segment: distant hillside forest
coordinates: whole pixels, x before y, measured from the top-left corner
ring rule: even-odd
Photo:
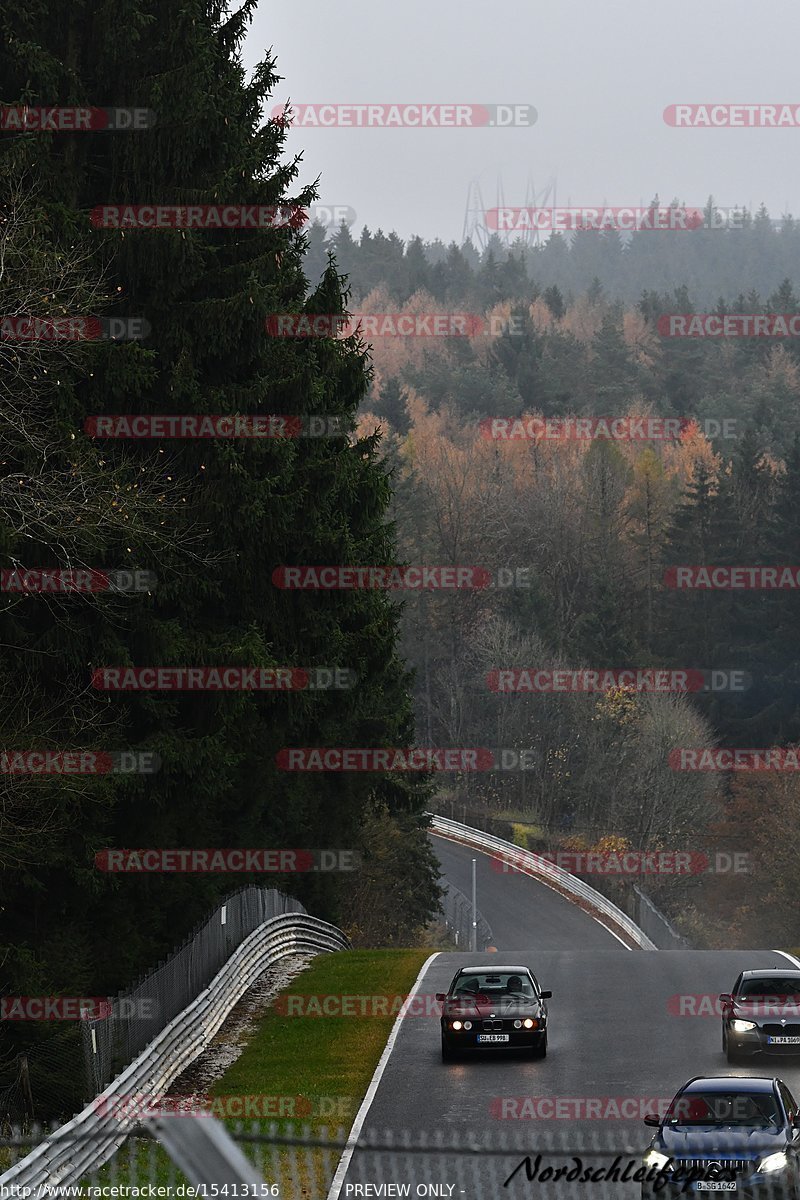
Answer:
[[[390,337],[371,339],[375,375],[366,407],[406,430],[405,396],[410,388],[435,410],[445,406],[466,419],[524,413],[616,415],[637,406],[655,414],[737,423],[730,429],[752,429],[762,447],[779,455],[787,452],[800,428],[800,339],[791,337],[669,338],[658,333],[659,316],[674,313],[792,313],[800,311],[800,224],[787,217],[777,230],[764,208],[754,216],[746,214],[740,229],[637,233],[626,240],[614,233],[555,234],[540,246],[505,246],[496,234],[481,253],[470,243],[448,246],[363,230],[357,242],[344,224],[328,239],[324,227],[312,226],[304,266],[311,280],[318,278],[333,251],[338,270],[348,278],[351,312],[460,312],[494,318],[495,331],[513,317],[515,335],[470,337]]]
[[[348,275],[350,313],[472,313],[522,331],[491,336],[369,336],[374,375],[361,407],[361,436],[380,428],[393,485],[393,511],[404,561],[528,569],[529,588],[410,596],[403,604],[403,652],[415,671],[415,709],[419,744],[515,748],[528,754],[528,769],[466,776],[439,792],[442,812],[495,813],[532,824],[551,845],[715,846],[745,848],[754,856],[754,874],[717,880],[649,881],[647,886],[697,944],[713,942],[715,913],[720,913],[725,945],[790,936],[800,914],[797,772],[675,771],[669,757],[675,747],[768,747],[800,741],[799,590],[679,592],[664,585],[665,570],[680,564],[800,564],[800,346],[797,338],[669,339],[657,331],[660,315],[695,312],[794,313],[800,282],[800,227],[787,220],[778,231],[762,211],[736,232],[640,233],[627,241],[599,232],[552,238],[540,248],[505,248],[496,237],[484,251],[364,232],[356,243],[345,226],[327,244],[320,229],[312,234],[305,267],[313,280],[333,248],[337,270]],[[509,668],[650,668],[746,671],[747,689],[703,694],[499,695],[486,683],[492,671]],[[684,417],[681,435],[664,441],[487,439],[481,417],[591,415]],[[708,437],[727,420],[729,437]]]

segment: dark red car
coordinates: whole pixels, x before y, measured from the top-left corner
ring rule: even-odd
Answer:
[[[437,993],[436,997],[443,1005],[441,1020],[441,1048],[443,1061],[448,1061],[465,1051],[531,1050],[536,1057],[543,1058],[547,1050],[547,1007],[544,1001],[552,996],[551,991],[542,991],[529,968],[521,966],[464,967],[457,972],[447,993]]]

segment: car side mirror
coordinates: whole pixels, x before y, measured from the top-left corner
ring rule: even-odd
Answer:
[[[733,996],[728,993],[723,993],[719,995],[719,999],[722,1003],[729,1004],[733,1004]]]
[[[443,1003],[446,999],[446,993],[436,993],[435,996],[436,1000]]]
[[[658,1127],[660,1124],[660,1119],[657,1115],[653,1114],[646,1114],[643,1119],[645,1125],[653,1127]]]
[[[552,991],[547,990],[539,992],[542,999],[548,999],[552,998]]]

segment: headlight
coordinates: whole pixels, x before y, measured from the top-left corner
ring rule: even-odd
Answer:
[[[652,1167],[660,1169],[666,1165],[671,1160],[668,1156],[654,1149],[650,1149],[644,1156],[644,1164],[648,1167]]]
[[[758,1028],[755,1022],[737,1019],[732,1021],[731,1027],[734,1032],[740,1033]]]
[[[466,1021],[463,1023],[463,1027],[465,1031],[471,1030],[472,1026],[472,1022],[470,1021]]]
[[[457,1020],[452,1022],[452,1029],[456,1031],[460,1030],[462,1027],[462,1022]]]
[[[519,1030],[522,1026],[522,1021],[518,1019],[514,1020],[514,1028]]]
[[[767,1156],[759,1162],[758,1171],[766,1173],[776,1172],[785,1169],[787,1165],[787,1155],[783,1152],[777,1152]]]
[[[526,1029],[531,1029],[537,1027],[538,1023],[536,1020],[529,1018],[524,1018],[523,1024]]]

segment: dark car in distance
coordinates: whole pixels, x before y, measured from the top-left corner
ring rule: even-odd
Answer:
[[[769,969],[742,971],[738,977],[731,992],[719,995],[722,1006],[722,1046],[728,1061],[732,1063],[757,1054],[800,1055],[800,971]]]
[[[462,1052],[510,1050],[531,1050],[535,1057],[544,1058],[547,1051],[547,1008],[545,1001],[551,997],[551,991],[542,991],[529,968],[521,966],[463,967],[456,974],[447,993],[437,993],[435,998],[443,1004],[441,1019],[441,1051],[443,1061],[449,1061]]]
[[[644,1123],[658,1128],[642,1162],[646,1168],[663,1172],[663,1180],[642,1183],[642,1197],[670,1197],[723,1192],[750,1200],[800,1200],[800,1116],[797,1103],[782,1080],[770,1078],[726,1077],[695,1077],[679,1090],[664,1116],[647,1115]]]

